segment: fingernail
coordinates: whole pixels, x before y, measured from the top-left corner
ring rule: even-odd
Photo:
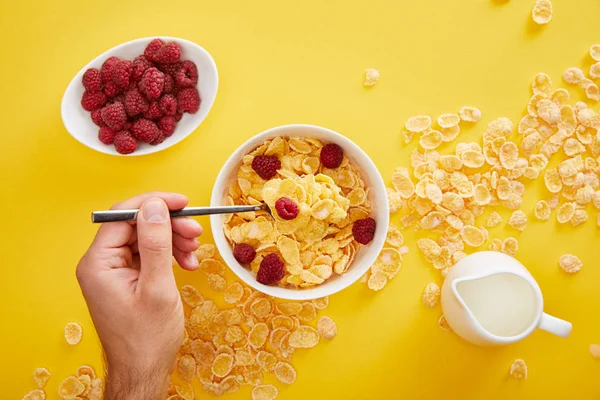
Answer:
[[[190,263],[190,265],[194,266],[198,266],[198,260],[196,256],[192,251],[188,256],[188,259]]]
[[[162,222],[166,221],[167,217],[167,210],[164,203],[159,200],[153,200],[144,204],[143,211],[143,215],[145,220],[151,222]]]

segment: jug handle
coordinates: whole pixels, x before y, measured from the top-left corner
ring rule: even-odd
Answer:
[[[539,328],[546,331],[556,335],[564,338],[568,337],[572,329],[572,323],[568,322],[545,313],[542,313]]]

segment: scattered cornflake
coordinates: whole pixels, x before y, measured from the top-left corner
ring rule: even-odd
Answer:
[[[440,286],[433,282],[429,282],[426,286],[424,291],[422,300],[426,308],[432,308],[436,306],[439,302],[441,294]]]
[[[519,380],[523,379],[527,379],[528,374],[528,370],[527,366],[524,361],[525,360],[520,359],[516,359],[511,365],[510,368],[509,375],[514,378]]]
[[[543,221],[550,219],[552,210],[551,209],[550,205],[544,200],[539,200],[536,204],[534,208],[534,214],[537,219]]]
[[[518,251],[519,246],[518,244],[518,240],[513,237],[509,237],[503,240],[501,247],[501,252],[502,252],[510,256],[515,257]]]
[[[70,322],[65,325],[64,331],[64,336],[68,344],[73,345],[77,345],[81,341],[82,335],[82,329],[80,325],[76,322]]]
[[[581,260],[577,256],[570,254],[566,254],[561,256],[559,260],[559,265],[562,270],[570,274],[573,274],[577,272],[582,268],[583,264]]]
[[[193,400],[195,396],[193,388],[191,384],[189,383],[183,383],[185,384],[175,385],[176,394],[177,393],[182,399],[187,400]]]
[[[532,13],[532,18],[534,22],[541,25],[546,24],[552,19],[552,5],[550,0],[537,0],[533,8]]]
[[[44,391],[40,389],[36,389],[26,394],[22,399],[23,400],[44,400],[46,399],[46,395]]]
[[[585,94],[588,99],[595,101],[600,101],[600,89],[596,84],[592,83],[585,87]]]
[[[318,319],[317,325],[317,329],[320,335],[324,338],[328,340],[332,340],[337,334],[337,326],[335,322],[331,318],[327,316],[323,316]]]
[[[288,385],[294,383],[296,379],[296,372],[290,364],[286,362],[280,361],[275,365],[274,370],[275,377],[281,382]]]
[[[380,74],[378,70],[373,68],[367,68],[365,71],[365,77],[364,86],[367,87],[371,87],[375,86],[378,82],[380,78]]]
[[[182,286],[180,291],[181,297],[184,303],[185,303],[191,307],[195,307],[199,305],[204,301],[203,297],[197,289],[189,285]]]
[[[242,298],[244,291],[242,285],[238,282],[232,282],[227,288],[224,293],[224,301],[229,304],[234,304],[238,302]]]
[[[177,370],[179,375],[184,381],[191,382],[195,376],[196,370],[196,362],[195,358],[191,355],[185,354],[179,360],[177,366]]]
[[[440,115],[437,119],[437,124],[442,128],[450,128],[459,124],[461,119],[459,115],[454,113],[448,113]]]
[[[469,122],[477,122],[481,119],[482,115],[482,113],[478,108],[474,107],[467,106],[463,106],[460,110],[459,114],[461,119],[464,121]]]
[[[492,211],[488,217],[486,222],[486,226],[490,228],[491,228],[495,227],[500,224],[503,220],[499,213],[495,211]]]
[[[585,77],[585,75],[583,71],[579,68],[575,67],[571,67],[571,68],[566,69],[563,74],[563,80],[567,83],[573,85],[578,85]]]
[[[449,331],[450,329],[450,328],[444,316],[445,315],[441,315],[438,320],[437,323],[438,327],[442,330],[445,331]]]
[[[595,80],[600,79],[600,62],[597,62],[590,66],[589,73],[590,78],[591,78]]]
[[[76,397],[82,394],[85,390],[85,386],[74,376],[68,376],[60,385],[58,391],[59,396],[64,399],[71,399]]]
[[[590,353],[594,359],[600,359],[600,345],[598,344],[590,344],[589,349]]]
[[[576,210],[574,203],[568,202],[567,203],[563,203],[557,210],[557,221],[562,224],[569,222],[573,217],[575,213],[575,208]]]
[[[405,128],[410,132],[416,133],[423,132],[430,128],[431,124],[432,124],[432,120],[430,116],[424,115],[426,116],[417,116],[411,117],[407,120],[405,124]]]
[[[211,290],[218,291],[224,291],[226,288],[227,283],[225,279],[221,275],[214,273],[209,273],[211,274],[207,274],[207,280],[208,286]]]
[[[41,368],[37,368],[35,369],[33,377],[36,384],[38,388],[43,389],[51,376],[51,373],[46,368],[42,367]]]
[[[424,149],[429,150],[433,150],[440,146],[443,141],[442,133],[436,130],[429,130],[421,135],[419,142],[420,146]]]
[[[278,395],[278,389],[274,386],[270,384],[265,385],[257,386],[252,390],[252,400],[275,400]]]
[[[512,213],[508,221],[508,224],[515,229],[520,231],[524,231],[527,225],[527,217],[522,211],[518,210]]]
[[[215,245],[211,244],[201,244],[195,253],[198,259],[199,263],[206,259],[212,259],[216,256],[217,250]]]

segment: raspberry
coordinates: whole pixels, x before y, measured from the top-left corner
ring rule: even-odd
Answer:
[[[179,112],[187,112],[192,114],[196,112],[199,108],[201,101],[199,94],[196,88],[184,88],[178,92],[177,97],[177,106]]]
[[[82,107],[87,111],[92,111],[100,108],[106,103],[107,99],[106,95],[102,92],[93,92],[85,91],[82,97],[81,102]]]
[[[101,116],[105,124],[112,129],[116,131],[121,130],[127,120],[127,116],[125,110],[125,108],[121,102],[116,102],[106,106],[101,110]]]
[[[154,67],[153,67],[146,70],[143,75],[139,83],[139,88],[142,93],[150,100],[154,100],[160,97],[163,90],[164,84],[164,74]]]
[[[132,76],[133,81],[139,82],[143,74],[147,69],[152,67],[153,65],[144,55],[140,55],[134,59],[133,63]]]
[[[100,70],[101,74],[102,82],[105,83],[110,82],[111,80],[112,69],[115,64],[121,60],[115,56],[108,58],[102,65]]]
[[[124,124],[123,130],[131,131],[133,124],[132,122],[128,121]]]
[[[128,116],[132,117],[144,112],[148,111],[149,105],[145,97],[141,94],[137,88],[134,88],[125,93],[125,105],[126,111]]]
[[[182,63],[180,62],[175,62],[177,63],[165,64],[159,64],[158,63],[157,68],[164,73],[170,75],[174,78],[175,78],[176,74],[180,68],[180,67]]]
[[[151,61],[155,61],[154,57],[156,53],[164,44],[164,42],[160,39],[153,39],[147,46],[144,51],[144,55],[147,59]]]
[[[277,213],[282,219],[287,220],[291,220],[297,217],[299,211],[298,206],[294,201],[286,197],[282,197],[276,201],[275,206]]]
[[[321,162],[323,166],[330,169],[339,167],[343,160],[343,150],[340,146],[336,144],[331,143],[326,145],[321,149],[320,158]]]
[[[137,148],[137,143],[136,139],[132,136],[130,132],[124,130],[117,133],[114,138],[114,144],[116,149],[118,153],[123,154],[129,154],[134,152]]]
[[[155,101],[151,103],[150,102],[148,110],[143,114],[144,118],[155,121],[158,120],[163,117],[163,113],[161,110],[157,101]]]
[[[175,90],[175,80],[172,75],[166,74],[165,75],[165,79],[164,84],[163,93],[173,93]]]
[[[155,62],[166,64],[176,63],[180,60],[181,56],[181,48],[176,42],[170,42],[165,44],[159,49],[154,53],[153,57]]]
[[[274,253],[270,253],[261,261],[258,272],[256,278],[258,282],[267,285],[273,284],[279,282],[284,276],[284,264],[281,260],[278,255]]]
[[[101,127],[105,127],[106,125],[102,119],[101,114],[101,109],[97,109],[92,111],[91,112],[91,118],[94,123],[98,126]]]
[[[161,131],[156,138],[156,139],[151,142],[150,145],[157,145],[163,142],[166,138],[166,137]]]
[[[111,69],[111,80],[118,86],[122,88],[127,88],[130,83],[130,79],[133,67],[133,63],[129,60],[121,60],[116,62]]]
[[[236,244],[233,251],[233,255],[238,262],[242,264],[249,264],[254,260],[256,255],[256,251],[254,247],[250,245],[246,244]]]
[[[372,218],[367,218],[355,221],[352,228],[352,232],[355,240],[359,243],[365,245],[372,241],[374,237],[376,228],[376,221]]]
[[[186,60],[182,62],[180,67],[175,76],[178,87],[192,87],[197,85],[198,79],[198,73],[196,65],[191,61]]]
[[[159,104],[159,106],[161,110],[164,115],[174,116],[176,114],[177,110],[177,101],[174,95],[165,95],[160,99]]]
[[[252,162],[252,167],[255,172],[262,178],[266,180],[273,178],[277,174],[277,170],[281,168],[281,163],[277,156],[256,156]]]
[[[122,88],[121,88],[114,83],[114,82],[111,81],[106,83],[104,88],[103,90],[107,97],[110,98],[116,97],[118,95],[122,93]]]
[[[137,139],[142,142],[149,143],[153,142],[159,135],[160,131],[155,123],[146,119],[139,119],[134,123],[132,128],[133,136]]]
[[[158,126],[161,132],[167,137],[171,136],[174,132],[177,121],[176,121],[174,116],[165,116],[158,121]]]
[[[91,68],[86,70],[82,78],[82,83],[85,89],[93,92],[96,91],[100,91],[102,87],[102,80],[100,70],[95,68]]]
[[[178,122],[182,119],[183,115],[182,113],[178,112],[175,115],[175,120]]]
[[[112,144],[114,140],[116,133],[115,131],[108,127],[101,127],[99,130],[98,137],[101,142],[108,145]]]

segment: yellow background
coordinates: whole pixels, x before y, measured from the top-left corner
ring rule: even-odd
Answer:
[[[248,137],[267,128],[288,123],[313,123],[337,130],[358,143],[372,157],[387,181],[396,165],[409,165],[409,155],[415,145],[404,146],[399,135],[405,119],[415,114],[455,112],[463,105],[477,105],[483,112],[482,122],[462,132],[460,139],[478,140],[487,122],[504,115],[518,122],[530,94],[529,83],[536,72],[545,71],[560,85],[562,71],[569,66],[589,67],[588,46],[600,40],[600,4],[597,0],[555,1],[553,22],[541,29],[530,21],[533,0],[337,1],[310,0],[228,1],[141,1],[105,0],[98,2],[60,0],[32,2],[3,1],[0,5],[0,131],[0,213],[2,277],[0,281],[0,386],[2,399],[17,399],[34,387],[31,376],[35,367],[46,366],[53,374],[48,386],[49,399],[55,399],[58,383],[83,363],[101,367],[100,348],[74,275],[75,266],[98,228],[89,222],[89,213],[153,188],[187,193],[194,205],[208,204],[213,180],[229,154]],[[421,304],[421,291],[428,281],[441,279],[417,251],[413,232],[406,234],[410,250],[400,274],[380,293],[372,293],[359,283],[333,297],[325,313],[338,321],[339,337],[310,351],[298,351],[293,360],[299,380],[289,388],[279,384],[282,399],[440,399],[467,399],[600,398],[600,364],[588,354],[588,344],[600,342],[600,267],[597,261],[598,234],[594,214],[586,224],[577,228],[532,220],[524,234],[505,228],[491,229],[491,237],[517,236],[521,245],[517,258],[528,266],[545,293],[545,311],[573,322],[573,333],[567,341],[539,331],[517,345],[499,348],[477,348],[436,327],[441,309],[426,310]],[[137,158],[112,157],[89,150],[68,135],[60,119],[60,99],[72,76],[94,56],[126,40],[153,35],[179,36],[199,43],[212,54],[220,72],[220,87],[214,107],[205,122],[187,140],[161,153]],[[585,266],[576,276],[566,276],[557,266],[558,257],[568,251],[580,256]],[[84,327],[84,338],[77,347],[68,346],[63,339],[63,326],[73,319]],[[524,358],[529,366],[529,380],[519,381],[508,379],[508,367],[515,358]],[[523,210],[530,215],[536,199],[548,195],[540,181],[528,185]],[[363,70],[368,67],[379,68],[382,77],[375,89],[362,88]],[[205,286],[202,275],[177,271],[178,282]],[[206,230],[203,241],[211,241],[207,218],[201,220]],[[247,387],[231,397],[250,399]]]

